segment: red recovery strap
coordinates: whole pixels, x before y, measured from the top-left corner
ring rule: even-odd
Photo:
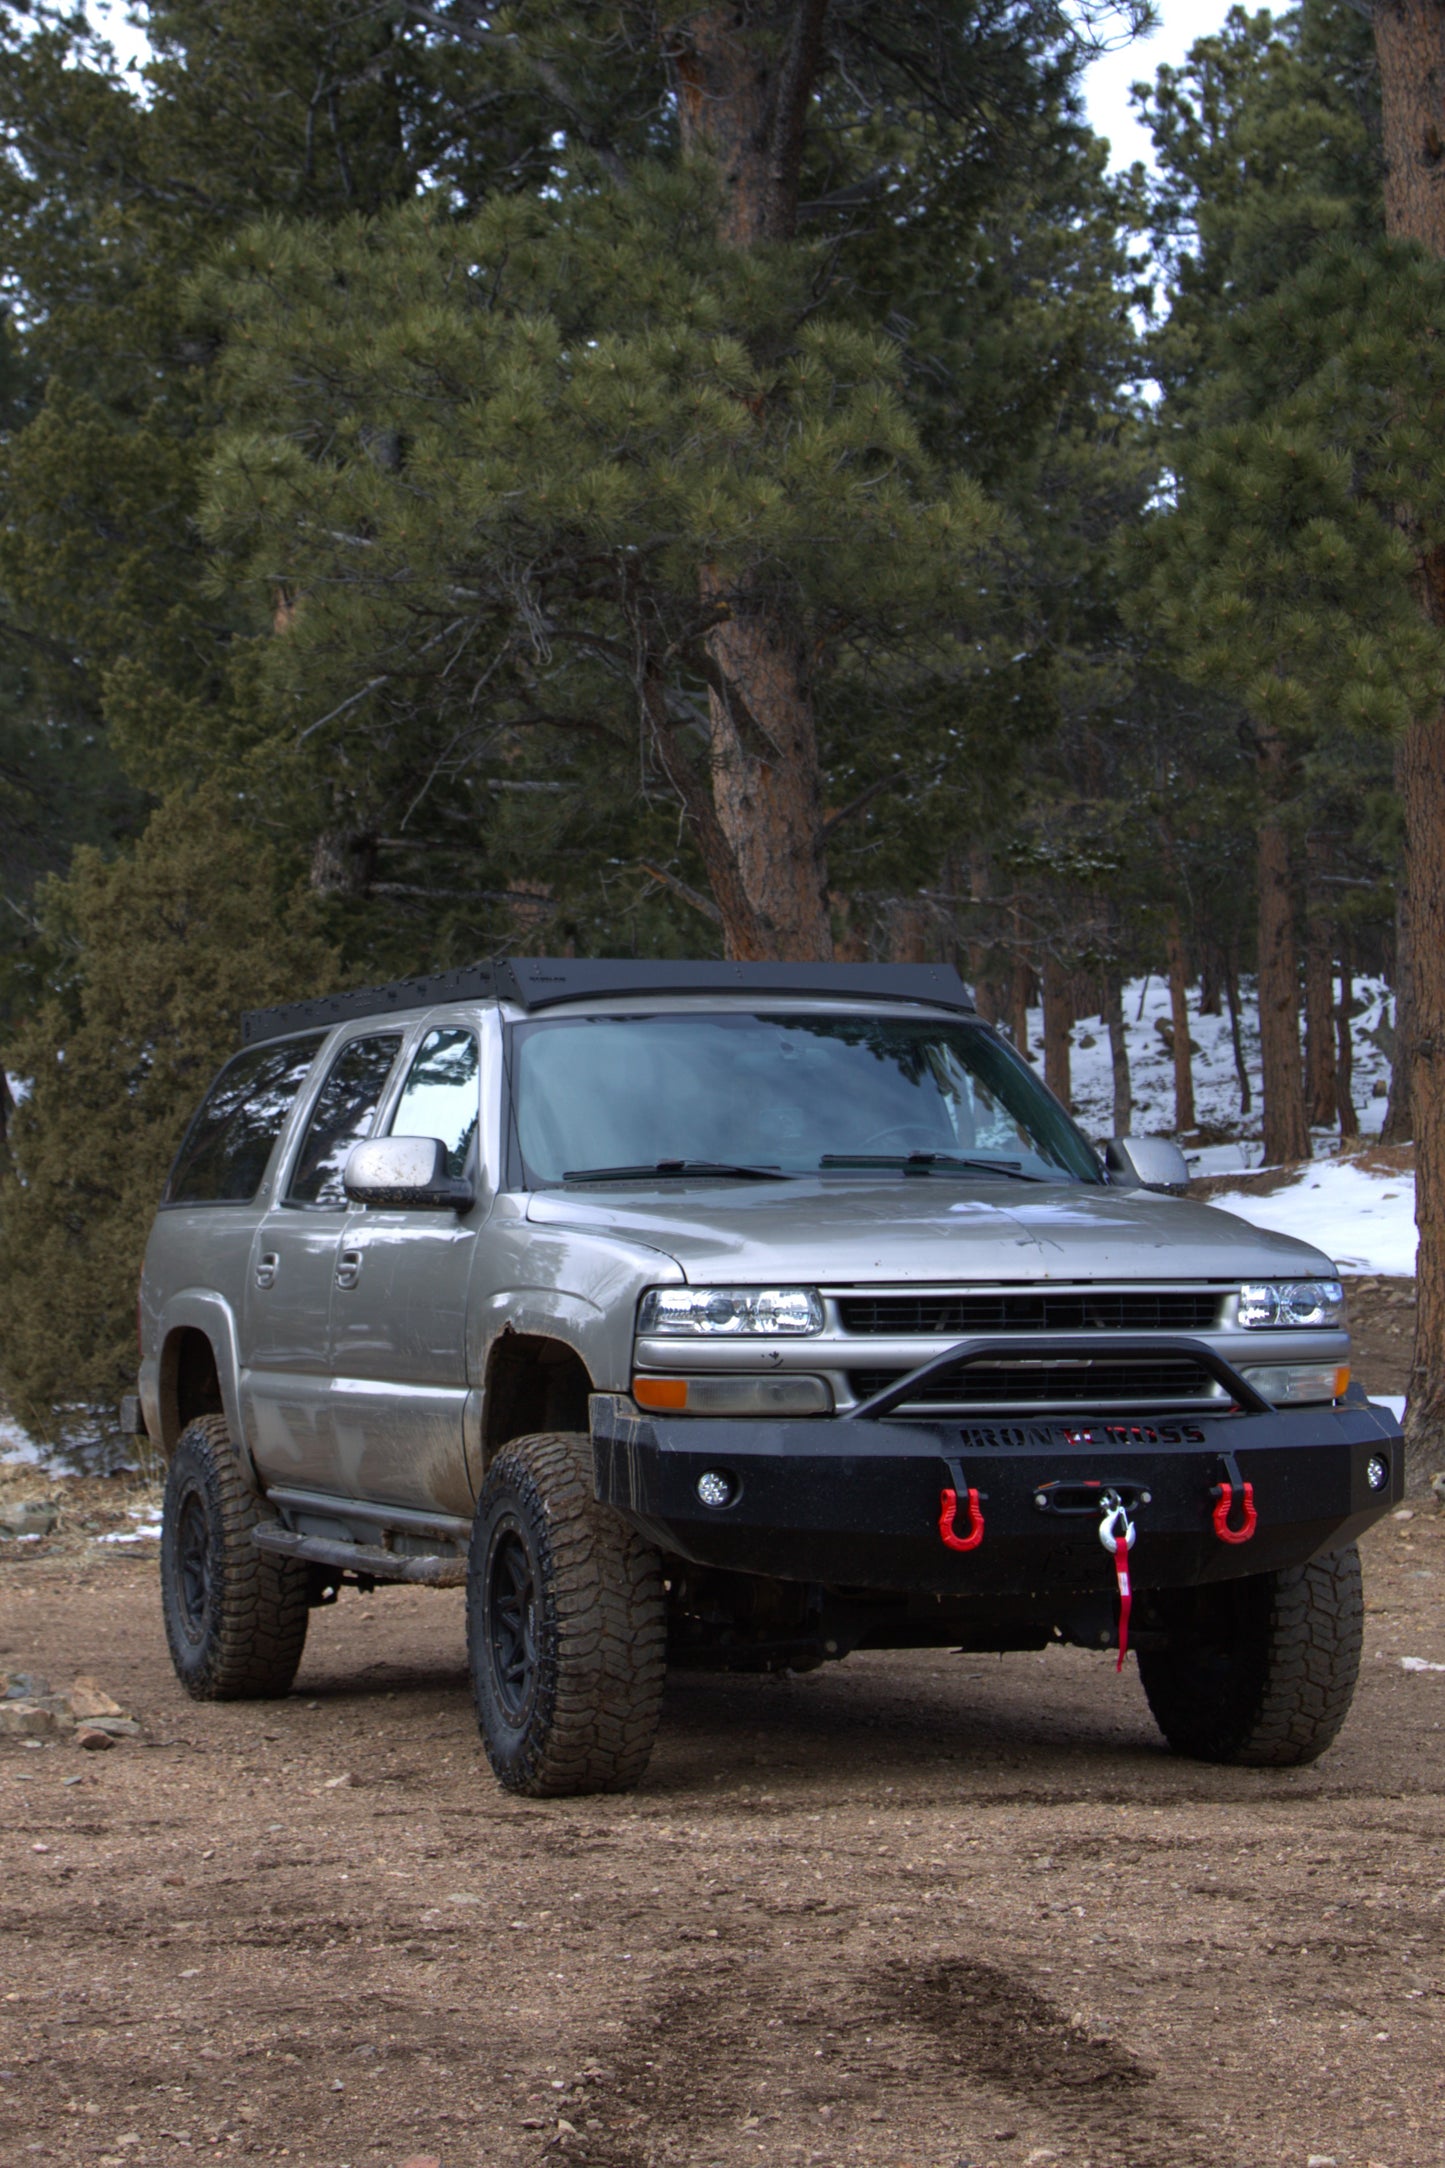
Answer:
[[[959,1502],[957,1491],[952,1488],[943,1488],[940,1495],[939,1531],[943,1542],[951,1550],[967,1552],[975,1549],[981,1544],[984,1534],[984,1521],[976,1488],[968,1487],[966,1494],[970,1520],[968,1535],[961,1537],[955,1534],[955,1519]]]
[[[1103,1517],[1099,1526],[1099,1539],[1113,1561],[1119,1600],[1119,1636],[1116,1672],[1122,1672],[1127,1654],[1132,1595],[1129,1568],[1129,1554],[1135,1542],[1137,1531],[1132,1518],[1115,1493],[1106,1493]]]
[[[1234,1495],[1231,1483],[1226,1479],[1217,1488],[1217,1499],[1212,1516],[1214,1530],[1218,1538],[1225,1543],[1236,1545],[1247,1543],[1253,1536],[1256,1530],[1258,1518],[1254,1503],[1252,1482],[1242,1481],[1241,1494],[1243,1513],[1242,1524],[1236,1529],[1228,1525]]]

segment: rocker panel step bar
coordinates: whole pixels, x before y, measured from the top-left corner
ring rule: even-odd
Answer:
[[[337,1539],[298,1534],[273,1523],[263,1523],[253,1529],[253,1542],[262,1550],[387,1581],[418,1583],[433,1586],[464,1586],[467,1574],[467,1559],[442,1556],[408,1556],[377,1546],[366,1546]]]

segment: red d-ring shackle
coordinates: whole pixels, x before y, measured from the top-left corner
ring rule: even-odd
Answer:
[[[941,1490],[940,1503],[939,1530],[943,1543],[954,1551],[971,1551],[981,1544],[984,1534],[984,1519],[981,1511],[978,1489],[968,1487],[966,1494],[969,1516],[969,1534],[961,1537],[955,1533],[955,1520],[959,1503],[957,1490],[947,1487]]]
[[[1246,1480],[1242,1482],[1240,1493],[1243,1512],[1243,1523],[1236,1529],[1228,1525],[1234,1493],[1232,1484],[1226,1479],[1217,1488],[1217,1501],[1212,1516],[1215,1533],[1222,1542],[1237,1545],[1248,1542],[1256,1531],[1258,1515],[1255,1508],[1252,1483]]]

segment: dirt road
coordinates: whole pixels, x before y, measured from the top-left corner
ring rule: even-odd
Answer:
[[[537,1805],[507,1800],[489,1780],[470,1714],[456,1595],[392,1590],[317,1614],[296,1694],[280,1705],[194,1706],[171,1680],[148,1561],[98,1551],[0,1567],[0,1668],[93,1674],[144,1721],[144,1738],[102,1753],[0,1742],[0,2159],[146,2167],[247,2154],[313,2168],[389,2168],[428,2155],[450,2168],[563,2160],[609,2168],[789,2163],[988,2168],[1265,2168],[1327,2155],[1344,2168],[1435,2168],[1445,2154],[1444,1672],[1405,1672],[1401,1655],[1445,1663],[1445,1521],[1423,1511],[1370,1537],[1365,1678],[1342,1741],[1317,1769],[1287,1774],[1222,1771],[1173,1761],[1160,1749],[1135,1678],[1090,1655],[865,1657],[802,1679],[679,1682],[646,1788],[632,1797]]]

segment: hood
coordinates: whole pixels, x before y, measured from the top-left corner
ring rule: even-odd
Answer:
[[[691,1283],[838,1285],[1213,1280],[1334,1275],[1334,1263],[1306,1243],[1258,1228],[1208,1205],[1137,1191],[1065,1183],[1034,1186],[985,1178],[976,1183],[936,1177],[841,1182],[803,1177],[789,1183],[635,1183],[604,1192],[548,1190],[532,1194],[527,1210],[531,1222],[638,1241],[673,1258]]]

